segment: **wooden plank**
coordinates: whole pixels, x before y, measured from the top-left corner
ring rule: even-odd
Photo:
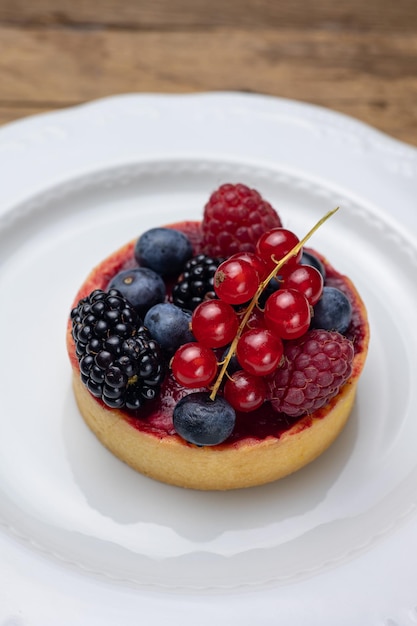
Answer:
[[[214,90],[238,90],[258,92],[302,100],[330,107],[358,118],[400,139],[417,145],[417,37],[412,33],[394,33],[389,36],[379,33],[259,29],[249,32],[243,29],[216,29],[210,32],[144,32],[104,30],[24,28],[4,27],[0,29],[0,124],[31,114],[58,108],[117,93],[130,92],[188,92]]]
[[[132,29],[142,29],[163,28],[167,29],[208,28],[223,26],[237,28],[243,26],[254,28],[259,27],[279,28],[290,27],[361,30],[414,30],[417,25],[417,6],[415,0],[397,0],[393,2],[378,0],[350,0],[346,2],[331,0],[293,0],[289,1],[269,0],[243,0],[239,2],[226,2],[222,0],[175,0],[138,0],[129,2],[116,0],[26,0],[0,0],[0,21],[23,24],[64,25],[72,24],[121,26]]]
[[[117,93],[135,91],[177,92],[226,89],[255,91],[310,101],[349,100],[394,102],[415,100],[417,96],[417,38],[412,34],[395,34],[388,38],[380,34],[360,33],[355,34],[265,30],[252,31],[250,37],[245,30],[233,31],[233,37],[228,29],[220,29],[210,33],[146,33],[118,31],[106,32],[86,32],[82,30],[52,30],[0,28],[2,51],[0,58],[0,103],[17,102],[46,102],[59,106]]]
[[[319,99],[314,103],[320,105],[329,107],[336,111],[343,113],[364,122],[396,139],[412,145],[417,146],[417,100],[401,102],[391,102],[383,100],[372,102],[348,101],[340,102],[336,99],[323,102]]]

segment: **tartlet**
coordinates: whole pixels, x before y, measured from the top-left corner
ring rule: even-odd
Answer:
[[[351,377],[327,405],[308,415],[294,418],[276,412],[266,403],[251,413],[237,413],[235,429],[225,442],[212,446],[198,446],[186,441],[177,434],[173,426],[172,413],[177,402],[191,391],[182,387],[168,371],[157,398],[136,413],[107,407],[102,401],[91,394],[81,380],[79,364],[69,320],[67,330],[67,348],[72,368],[74,393],[82,417],[101,442],[117,457],[142,474],[171,485],[202,490],[224,490],[250,487],[274,481],[295,472],[321,455],[338,436],[347,422],[355,400],[357,385],[366,360],[369,340],[369,327],[365,305],[351,280],[337,272],[320,254],[315,253],[326,269],[326,285],[335,286],[348,296],[352,307],[352,320],[345,334],[353,342],[354,352]],[[74,300],[74,305],[96,289],[106,290],[110,281],[118,272],[135,266],[134,252],[135,240],[113,253],[94,268],[80,288]],[[185,233],[190,240],[195,254],[202,250],[201,222],[182,222],[167,226]]]

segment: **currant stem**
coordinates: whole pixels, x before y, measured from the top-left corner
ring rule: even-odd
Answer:
[[[270,281],[275,278],[278,272],[289,259],[297,255],[300,250],[316,231],[331,217],[340,209],[337,207],[326,213],[300,241],[283,257],[279,261],[273,260],[276,264],[275,268],[271,271],[267,278],[260,282],[259,286],[256,292],[247,308],[225,358],[222,363],[222,366],[214,384],[209,399],[214,400],[220,387],[227,370],[230,360],[234,356],[238,342],[254,308],[257,304],[259,298]]]

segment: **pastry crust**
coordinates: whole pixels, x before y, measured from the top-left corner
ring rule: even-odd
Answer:
[[[279,438],[269,437],[263,440],[245,440],[229,445],[209,447],[199,447],[189,444],[176,435],[160,437],[134,428],[121,411],[108,409],[97,402],[80,380],[78,372],[74,372],[73,387],[79,409],[85,421],[101,442],[116,456],[140,473],[169,484],[202,490],[225,490],[249,487],[274,481],[292,473],[311,462],[325,451],[341,432],[352,409],[356,392],[356,382],[349,381],[337,397],[319,417],[309,416],[303,418]]]
[[[357,386],[366,358],[369,340],[369,329],[365,307],[356,289],[348,278],[336,275],[348,290],[353,301],[357,325],[360,330],[359,342],[356,346],[352,376],[327,406],[312,414],[301,418],[292,426],[280,435],[263,438],[248,437],[211,447],[198,447],[188,443],[175,434],[153,431],[141,427],[139,418],[134,425],[132,418],[122,411],[108,408],[91,394],[81,381],[70,324],[67,329],[67,345],[73,371],[73,389],[80,412],[86,423],[101,442],[117,457],[142,474],[166,483],[183,487],[204,490],[225,490],[249,487],[274,481],[292,473],[306,465],[322,454],[338,436],[347,422],[355,399]],[[110,278],[122,268],[130,257],[133,244],[129,243],[111,256],[94,269],[77,294],[76,302],[96,288],[105,288]]]

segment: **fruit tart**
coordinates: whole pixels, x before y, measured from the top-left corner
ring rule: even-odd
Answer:
[[[73,387],[78,407],[87,425],[114,455],[142,474],[172,485],[205,490],[223,490],[250,487],[277,480],[302,468],[319,456],[338,437],[350,414],[368,350],[369,328],[365,306],[353,283],[310,246],[309,238],[330,215],[326,215],[303,239],[284,227],[276,210],[256,191],[242,184],[224,184],[209,196],[201,221],[188,221],[150,229],[95,266],[77,293],[67,327],[67,347],[73,373]]]

